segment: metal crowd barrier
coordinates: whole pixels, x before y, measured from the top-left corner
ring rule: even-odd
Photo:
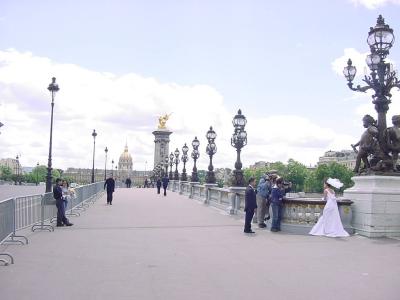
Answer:
[[[0,244],[13,243],[28,244],[28,239],[24,236],[15,234],[17,231],[31,226],[31,231],[42,230],[54,231],[54,227],[51,223],[56,219],[57,211],[52,191],[49,193],[12,198],[0,201]],[[104,181],[79,187],[75,189],[75,196],[70,199],[68,204],[70,208],[68,212],[69,216],[73,215],[78,216],[77,210],[84,210],[90,203],[94,203],[103,193]],[[0,252],[0,261],[6,265],[14,263],[12,255],[4,252]]]

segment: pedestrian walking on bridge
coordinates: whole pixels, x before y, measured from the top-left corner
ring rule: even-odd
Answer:
[[[162,180],[162,184],[164,192],[164,196],[166,196],[166,190],[168,186],[169,182],[169,179],[167,175],[165,175]]]
[[[108,204],[112,205],[113,195],[113,193],[115,189],[115,181],[113,178],[112,173],[107,180],[106,180],[104,185],[104,189],[106,189],[107,193],[107,204]]]

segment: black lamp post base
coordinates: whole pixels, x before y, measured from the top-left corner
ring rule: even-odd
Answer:
[[[182,173],[181,176],[181,181],[187,181],[187,174],[186,173]]]
[[[213,184],[217,183],[216,182],[215,173],[212,171],[208,171],[206,177],[206,183]]]
[[[231,178],[231,182],[232,186],[237,187],[243,187],[245,186],[245,182],[243,172],[242,170],[234,170]]]

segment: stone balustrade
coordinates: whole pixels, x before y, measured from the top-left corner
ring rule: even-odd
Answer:
[[[217,207],[226,211],[230,214],[244,214],[244,198],[245,188],[241,187],[218,188],[216,185],[210,184],[201,185],[198,183],[171,180],[168,189],[197,200],[205,204]],[[300,234],[307,234],[318,219],[322,212],[326,202],[320,198],[307,198],[304,194],[288,193],[287,198],[283,202],[283,217],[281,227],[283,231]],[[352,234],[354,231],[351,225],[352,217],[352,209],[351,204],[354,202],[339,197],[338,202],[339,211],[345,230]],[[270,228],[271,219],[267,223]]]

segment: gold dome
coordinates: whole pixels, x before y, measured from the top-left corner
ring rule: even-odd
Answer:
[[[120,155],[119,162],[119,169],[122,170],[132,170],[132,157],[129,153],[128,151],[128,147],[126,144],[125,147],[124,152]]]

